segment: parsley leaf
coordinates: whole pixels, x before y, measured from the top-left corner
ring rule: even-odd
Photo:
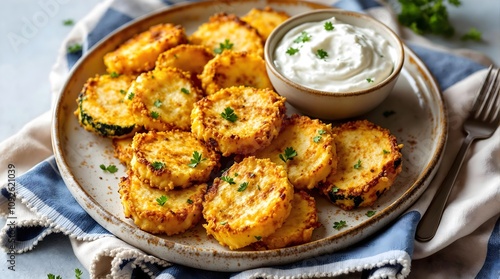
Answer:
[[[257,241],[259,241],[263,238],[261,236],[254,236]]]
[[[63,25],[66,26],[70,26],[74,25],[74,20],[70,19],[65,19],[67,20],[63,20]]]
[[[187,201],[188,204],[193,204],[194,203],[193,200],[192,200],[188,198]]]
[[[56,275],[49,273],[48,275],[47,273],[47,278],[50,279],[61,279],[63,278],[59,275],[56,276]]]
[[[231,185],[236,184],[234,180],[234,178],[227,176],[222,176],[221,179],[222,180],[230,184]]]
[[[313,139],[313,140],[315,143],[319,143],[322,137],[320,136],[315,136]]]
[[[328,21],[329,22],[325,22],[324,27],[325,30],[330,31],[334,30],[334,27],[332,22]]]
[[[156,202],[159,204],[157,205],[164,206],[168,199],[168,197],[164,195],[160,196],[160,197],[156,199]]]
[[[203,161],[207,159],[208,158],[202,158],[202,153],[201,155],[198,151],[194,151],[193,153],[193,157],[188,165],[189,167],[194,168],[200,163]]]
[[[160,100],[156,100],[154,103],[154,106],[158,108],[162,105],[162,102]]]
[[[371,211],[367,211],[366,214],[367,217],[371,217],[375,215],[376,211],[370,210]]]
[[[334,222],[334,224],[333,228],[337,229],[338,230],[343,229],[341,228],[347,227],[347,225],[346,221],[342,220],[338,222]]]
[[[372,78],[368,78],[366,79],[368,83],[373,83],[374,81],[374,79]]]
[[[358,161],[354,166],[355,169],[360,169],[362,166],[361,161],[359,158]]]
[[[238,118],[236,114],[235,114],[233,109],[229,107],[226,107],[224,111],[224,112],[221,113],[221,117],[229,121],[234,123]]]
[[[294,55],[299,52],[299,49],[291,47],[287,49],[286,53],[292,56],[293,55]]]
[[[228,50],[232,49],[234,44],[229,41],[231,40],[227,39],[226,38],[224,42],[219,44],[219,48],[215,48],[214,51],[217,54],[221,54],[224,50]]]
[[[83,272],[79,269],[77,268],[73,271],[75,271],[75,278],[77,279],[81,279],[81,277],[83,274]]]
[[[383,154],[390,154],[391,152],[385,149],[383,149]]]
[[[248,186],[248,182],[244,182],[240,184],[238,189],[236,190],[239,192],[241,192],[245,190]]]
[[[100,167],[103,171],[111,173],[114,173],[118,171],[118,168],[114,165],[110,164],[112,165],[105,166],[104,164],[101,164]]]
[[[116,78],[120,76],[120,74],[114,71],[110,73],[110,77],[112,78]]]
[[[163,169],[165,167],[165,163],[157,161],[156,161],[151,164],[154,169],[157,170]]]
[[[130,92],[127,97],[128,100],[132,100],[134,98],[135,94],[132,92]]]
[[[340,189],[338,187],[334,186],[333,188],[332,186],[331,192],[333,193],[337,193]]]
[[[126,93],[126,91],[122,89],[119,90],[120,94],[125,95]]]
[[[69,46],[68,45],[67,52],[71,54],[72,54],[80,52],[82,49],[82,45],[77,43]]]
[[[189,94],[191,92],[189,90],[183,87],[182,89],[181,87],[181,92],[185,94]]]
[[[284,154],[279,154],[279,158],[286,163],[288,160],[292,160],[293,158],[297,156],[297,152],[291,147],[286,147],[284,151]]]
[[[310,41],[311,37],[312,36],[305,31],[302,31],[300,35],[292,42],[297,43],[302,43],[300,42],[304,43]]]
[[[158,119],[159,115],[159,113],[155,111],[151,111],[150,116],[154,119]]]
[[[475,28],[470,28],[468,32],[462,36],[461,35],[461,40],[464,41],[470,40],[472,41],[476,41],[478,42],[482,40],[482,33],[478,30]]]
[[[323,59],[327,57],[328,57],[328,53],[324,50],[322,49],[318,49],[316,53],[316,56],[321,59]]]

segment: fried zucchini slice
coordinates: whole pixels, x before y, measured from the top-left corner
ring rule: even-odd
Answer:
[[[120,75],[116,77],[109,75],[98,75],[88,79],[77,99],[77,108],[74,113],[78,118],[80,125],[87,130],[101,136],[108,137],[125,137],[135,133],[138,127],[134,118],[123,100],[124,95],[128,89],[135,77],[128,75]]]
[[[203,204],[203,215],[207,223],[203,225],[208,235],[212,235],[221,245],[226,246],[233,250],[247,246],[268,236],[280,228],[290,213],[294,191],[286,176],[286,172],[283,167],[273,163],[268,159],[258,159],[254,157],[248,157],[233,165],[219,178],[215,178],[205,197]]]
[[[272,84],[267,74],[265,63],[264,59],[256,55],[244,52],[224,51],[224,52],[208,62],[204,68],[202,74],[197,77],[201,80],[202,87],[207,95],[213,94],[223,88],[226,88],[234,86],[247,86],[264,89],[265,88],[273,88]]]
[[[104,63],[107,68],[108,73],[131,74],[136,74],[153,69],[155,65],[155,62],[160,54],[165,51],[180,44],[187,43],[187,37],[184,28],[178,25],[168,24],[159,24],[148,28],[150,29],[136,35],[122,44],[115,50],[105,54],[104,59]]]
[[[133,137],[132,146],[133,155],[130,163],[130,167],[141,180],[153,187],[166,190],[171,190],[175,187],[180,188],[186,188],[195,183],[204,182],[209,180],[212,170],[219,167],[219,156],[216,152],[209,148],[193,136],[190,132],[180,131],[171,131],[159,132],[151,131],[147,133],[138,133]]]
[[[268,6],[263,9],[255,8],[251,9],[248,13],[241,18],[241,19],[249,24],[256,29],[264,40],[265,41],[269,36],[272,31],[279,25],[290,17],[286,12],[281,11],[277,11]]]
[[[336,172],[337,161],[336,150],[330,124],[326,124],[316,119],[312,119],[306,116],[292,115],[289,119],[285,120],[283,127],[277,138],[272,141],[270,145],[256,152],[254,155],[259,158],[269,158],[275,163],[284,166],[287,171],[289,180],[296,189],[313,189],[319,182],[324,181],[329,174]],[[292,155],[287,158],[285,149],[289,149]]]
[[[304,191],[295,192],[292,204],[292,208],[290,214],[281,227],[272,234],[264,238],[260,241],[253,243],[252,247],[257,250],[277,249],[306,243],[311,240],[314,229],[320,226],[319,225],[315,199]]]
[[[329,198],[331,202],[346,210],[350,210],[359,207],[364,207],[371,206],[385,192],[389,189],[402,169],[402,156],[401,151],[402,145],[398,145],[396,138],[389,131],[366,120],[361,120],[357,121],[352,121],[333,128],[333,133],[336,134],[335,138],[338,160],[337,172],[328,176],[325,183],[320,183],[319,187],[325,195]]]
[[[123,165],[128,166],[130,165],[130,162],[133,154],[131,146],[133,137],[129,137],[125,138],[114,138],[112,141],[115,159],[116,157]]]
[[[209,21],[199,26],[198,28],[189,38],[190,43],[200,45],[204,45],[213,50],[215,54],[220,54],[224,50],[231,50],[240,52],[244,51],[252,53],[262,57],[264,52],[263,49],[263,41],[257,30],[233,14],[219,13],[210,17]]]
[[[269,145],[274,138],[279,134],[286,111],[285,99],[270,89],[259,89],[241,86],[223,89],[214,94],[208,96],[196,103],[191,114],[192,122],[191,130],[196,137],[209,145],[216,150],[221,152],[223,156],[228,156],[232,154],[250,154]]]
[[[171,67],[180,69],[180,70],[192,73],[195,76],[201,74],[205,65],[212,59],[214,58],[214,54],[210,50],[203,46],[199,45],[182,44],[168,50],[162,53],[158,58],[156,62],[156,68],[164,68]]]
[[[125,217],[131,218],[138,227],[143,230],[155,234],[159,234],[163,233],[170,236],[181,233],[195,226],[202,218],[202,202],[208,185],[204,183],[195,185],[186,189],[166,191],[150,187],[135,176],[133,172],[129,169],[127,177],[122,178],[119,184],[119,191],[121,203],[123,207]]]
[[[162,131],[174,129],[189,130],[191,125],[190,113],[195,103],[202,97],[202,92],[194,83],[188,74],[176,68],[159,68],[152,71],[141,74],[131,85],[127,94],[127,99],[130,99],[129,106],[138,124],[144,126],[145,129]]]

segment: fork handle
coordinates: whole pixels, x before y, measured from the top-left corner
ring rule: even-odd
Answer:
[[[426,242],[431,240],[434,236],[441,220],[442,214],[446,205],[449,195],[457,177],[464,160],[466,154],[471,144],[475,138],[468,134],[464,140],[458,153],[452,165],[440,187],[438,189],[427,210],[418,224],[416,232],[416,239],[421,242]]]

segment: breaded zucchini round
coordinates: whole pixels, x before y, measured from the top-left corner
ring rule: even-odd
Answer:
[[[165,233],[170,236],[181,233],[195,226],[202,219],[202,202],[207,188],[207,184],[203,183],[184,189],[168,191],[168,192],[150,187],[139,179],[129,169],[127,177],[122,178],[119,184],[119,193],[124,212],[125,217],[132,218],[135,224],[142,230],[155,234]]]
[[[346,210],[361,207],[371,206],[383,193],[389,189],[402,169],[402,155],[400,152],[402,145],[398,145],[396,137],[391,134],[389,130],[380,127],[366,120],[348,122],[333,128],[333,133],[336,134],[335,139],[338,159],[337,172],[333,174],[329,175],[325,183],[320,183],[319,187],[322,191],[333,203]]]
[[[183,71],[189,72],[195,75],[201,74],[205,65],[212,59],[214,58],[213,52],[208,49],[204,46],[198,45],[182,44],[168,50],[162,53],[158,58],[156,62],[156,68],[165,68],[170,67],[177,68]]]
[[[241,86],[223,89],[214,94],[208,96],[196,103],[191,115],[192,120],[192,124],[191,128],[194,135],[222,153],[223,156],[228,156],[232,154],[251,154],[264,147],[269,145],[274,138],[279,134],[286,111],[285,99],[270,89],[259,89]]]
[[[233,14],[219,13],[210,17],[209,21],[199,26],[198,28],[189,38],[190,43],[200,45],[204,45],[213,50],[215,54],[220,54],[223,50],[244,51],[252,53],[262,57],[264,52],[263,49],[263,41],[257,30]]]
[[[113,148],[114,152],[114,157],[118,159],[123,165],[128,166],[130,165],[130,162],[133,154],[131,144],[132,146],[132,137],[128,137],[126,138],[114,138],[112,141]]]
[[[283,224],[283,226],[278,229],[272,234],[264,238],[260,241],[253,243],[251,246],[258,250],[277,249],[305,243],[309,242],[311,240],[312,234],[315,228],[319,227],[316,205],[315,199],[304,191],[295,192],[292,204],[292,208],[290,214]]]
[[[270,235],[281,227],[283,223],[290,213],[294,190],[287,178],[284,168],[273,163],[268,159],[258,159],[254,157],[248,157],[233,165],[220,178],[216,178],[206,194],[203,204],[203,216],[207,222],[204,226],[208,234],[213,236],[220,244],[228,247],[232,250],[242,248]]]
[[[267,74],[265,63],[264,59],[256,55],[244,52],[225,51],[208,62],[204,68],[202,74],[197,77],[201,80],[202,87],[207,95],[213,94],[223,88],[226,88],[234,86],[247,86],[264,89],[265,88],[273,88],[272,84]]]
[[[216,152],[209,148],[197,139],[189,132],[174,130],[174,131],[138,133],[133,137],[132,146],[133,155],[130,163],[130,167],[141,180],[153,187],[166,190],[170,190],[175,187],[180,188],[185,188],[190,186],[194,183],[205,182],[209,180],[212,170],[219,167],[219,156]]]
[[[337,164],[337,158],[335,144],[332,134],[330,124],[326,124],[316,119],[312,119],[306,116],[292,115],[290,118],[285,120],[283,127],[277,138],[272,141],[270,145],[256,152],[254,155],[259,158],[270,158],[273,162],[284,166],[287,171],[289,180],[296,189],[313,189],[320,182],[325,180],[328,175],[336,170]]]
[[[155,65],[155,62],[160,54],[165,51],[180,44],[187,43],[187,37],[184,28],[178,25],[168,24],[159,24],[148,28],[150,29],[136,35],[122,44],[115,50],[104,55],[104,63],[109,73],[115,72],[121,74],[136,74],[153,69]]]
[[[135,77],[128,75],[111,76],[109,75],[98,75],[88,79],[77,99],[77,107],[75,114],[78,118],[80,125],[89,131],[105,137],[125,137],[136,132],[138,126],[134,118],[123,100],[125,94]]]
[[[249,24],[256,29],[264,40],[265,41],[273,30],[279,25],[290,17],[286,12],[281,11],[277,11],[268,6],[263,9],[253,8],[245,15],[241,19]]]
[[[148,130],[156,130],[161,131],[174,129],[189,130],[191,125],[191,121],[190,114],[195,102],[202,98],[202,91],[195,86],[192,80],[187,73],[175,68],[159,68],[152,71],[141,74],[132,84],[127,94],[127,99],[130,99],[129,105],[131,111],[135,117],[137,124],[142,125]]]

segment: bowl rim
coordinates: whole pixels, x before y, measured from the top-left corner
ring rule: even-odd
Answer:
[[[368,15],[362,13],[336,8],[329,8],[327,9],[322,9],[305,12],[294,16],[285,21],[272,31],[265,43],[264,50],[264,56],[268,71],[272,71],[268,75],[273,75],[289,86],[296,88],[303,92],[314,95],[324,96],[345,97],[350,97],[368,94],[383,87],[397,79],[400,72],[403,67],[405,58],[403,43],[401,38],[389,27],[380,21]],[[323,14],[333,16],[340,14],[344,16],[353,16],[362,20],[378,25],[379,29],[387,33],[388,37],[393,38],[397,45],[390,44],[396,49],[398,59],[391,74],[382,81],[370,87],[358,90],[343,92],[332,92],[316,89],[302,85],[284,76],[276,67],[273,61],[275,47],[285,34],[287,32],[298,25],[309,21],[302,21],[302,19],[316,16],[318,14]],[[283,29],[287,29],[283,36],[278,37],[278,35]],[[274,48],[271,49],[272,41],[276,41]],[[301,23],[296,24],[297,21]]]

